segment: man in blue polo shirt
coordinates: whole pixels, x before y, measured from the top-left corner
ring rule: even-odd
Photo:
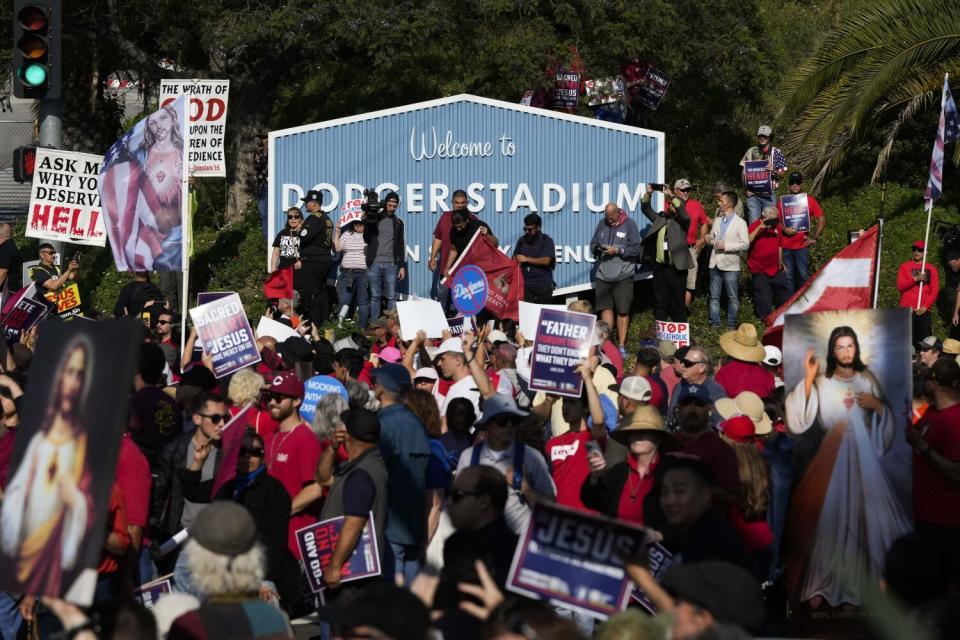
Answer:
[[[555,244],[552,238],[541,231],[542,219],[537,213],[530,213],[524,219],[524,233],[518,241],[514,253],[514,258],[521,264],[524,281],[524,302],[546,304],[552,300],[554,287],[553,272],[555,265]]]
[[[388,472],[388,514],[386,536],[389,552],[385,554],[386,565],[384,575],[389,578],[396,574],[402,574],[407,585],[411,584],[419,571],[421,546],[425,538],[425,495],[426,469],[431,450],[425,426],[417,416],[405,406],[401,398],[412,386],[410,374],[402,365],[387,363],[372,371],[375,395],[382,406],[377,416],[381,426],[379,447]]]

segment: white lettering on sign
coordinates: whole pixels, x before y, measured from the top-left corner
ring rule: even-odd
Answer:
[[[466,287],[460,283],[455,283],[454,296],[456,298],[464,298],[468,297],[472,299],[476,295],[486,289],[486,283],[478,280],[471,283]]]
[[[415,126],[411,130],[409,150],[411,157],[418,162],[435,159],[451,159],[477,157],[481,158],[495,156],[495,149],[499,149],[500,155],[504,157],[512,157],[516,151],[516,145],[510,136],[503,134],[496,139],[496,144],[490,141],[458,141],[453,131],[448,129],[444,135],[439,136],[436,128],[431,126],[428,134],[425,130],[419,134]]]

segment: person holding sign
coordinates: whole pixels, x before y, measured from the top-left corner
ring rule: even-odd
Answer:
[[[911,246],[912,257],[900,265],[898,272],[897,285],[900,295],[899,305],[910,310],[913,315],[912,322],[912,343],[917,344],[932,334],[932,317],[930,310],[935,305],[939,292],[939,273],[937,267],[929,262],[922,264],[925,242],[917,239]]]
[[[810,275],[809,260],[809,246],[816,244],[825,227],[824,212],[815,198],[807,194],[806,199],[808,215],[805,229],[790,224],[786,219],[782,200],[777,202],[777,208],[781,218],[783,257],[790,295],[805,284]],[[803,175],[799,172],[792,172],[789,177],[789,190],[791,195],[801,195],[803,191]],[[816,229],[810,228],[813,219],[816,219]]]
[[[37,286],[36,300],[41,300],[51,293],[54,297],[54,304],[60,292],[68,281],[75,280],[80,265],[78,261],[79,253],[69,262],[68,269],[61,274],[60,268],[54,263],[55,257],[54,247],[48,243],[42,243],[39,247],[39,254],[40,264],[34,267],[32,278]]]
[[[778,177],[782,176],[787,170],[787,162],[781,150],[772,145],[773,131],[768,125],[762,125],[758,128],[757,135],[758,144],[748,149],[741,160],[739,165],[745,169],[748,162],[767,161],[771,179],[771,186],[774,190],[779,186]],[[775,197],[772,193],[764,194],[757,193],[747,190],[747,202],[748,222],[751,223],[760,218],[763,206],[773,206],[775,202]],[[749,183],[744,175],[744,184]]]

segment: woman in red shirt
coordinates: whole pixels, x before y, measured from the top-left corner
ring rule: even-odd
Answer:
[[[643,525],[643,501],[653,486],[654,474],[663,454],[680,448],[673,435],[666,431],[662,417],[656,409],[649,405],[644,405],[635,410],[629,423],[612,432],[610,437],[629,448],[627,460],[608,468],[602,454],[597,451],[591,452],[589,459],[592,472],[581,488],[581,500],[586,507],[618,519]]]

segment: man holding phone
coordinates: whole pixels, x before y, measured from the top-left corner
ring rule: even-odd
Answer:
[[[80,252],[77,252],[70,262],[66,271],[61,273],[60,267],[55,264],[55,248],[49,243],[44,243],[39,246],[39,254],[40,264],[34,267],[31,278],[37,284],[37,291],[34,299],[43,300],[50,291],[58,296],[66,283],[76,278],[79,267]],[[56,297],[52,302],[56,305]]]
[[[769,206],[762,210],[761,217],[749,225],[748,230],[750,243],[747,255],[747,262],[753,287],[756,315],[761,320],[785,302],[790,295],[784,266],[782,240],[782,227],[779,222],[779,216],[776,208]]]
[[[634,292],[633,281],[636,264],[641,258],[641,236],[636,223],[614,203],[608,203],[604,209],[604,215],[598,223],[590,243],[591,254],[596,258],[595,287],[595,310],[601,313],[601,319],[617,329],[620,353],[625,357],[631,306]],[[616,323],[614,326],[614,311],[616,315]]]

